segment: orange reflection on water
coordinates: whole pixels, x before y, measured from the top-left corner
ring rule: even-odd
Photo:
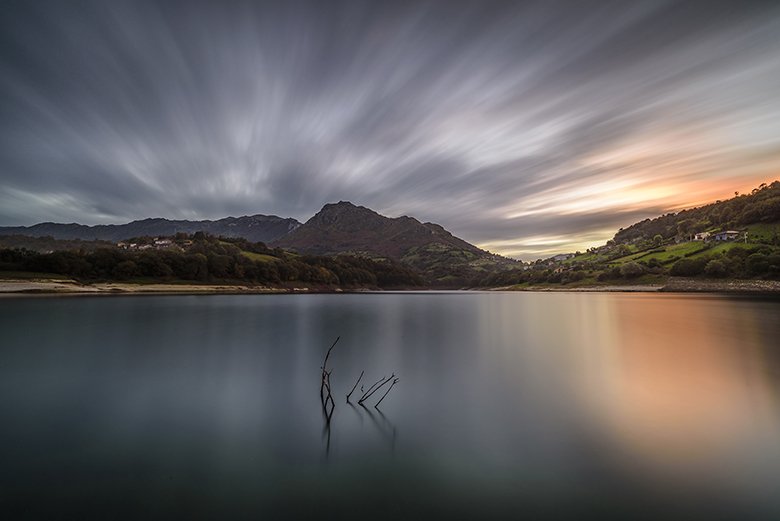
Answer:
[[[749,308],[735,306],[725,299],[711,298],[703,302],[699,296],[695,306],[685,297],[660,296],[656,298],[643,296],[643,305],[620,306],[621,299],[611,299],[605,302],[609,309],[602,317],[609,316],[611,335],[601,335],[614,345],[598,347],[602,359],[597,380],[589,377],[586,392],[608,432],[639,464],[679,471],[689,470],[702,471],[702,466],[717,462],[720,466],[731,457],[740,457],[767,444],[777,442],[778,406],[777,393],[761,348],[767,344],[757,337],[760,328]]]

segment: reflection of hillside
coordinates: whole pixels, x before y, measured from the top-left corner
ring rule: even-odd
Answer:
[[[607,429],[643,461],[675,469],[696,468],[708,461],[740,456],[746,451],[758,450],[772,438],[777,420],[780,391],[770,372],[778,366],[762,346],[766,345],[761,336],[768,325],[757,323],[750,308],[730,306],[728,301],[716,299],[691,307],[685,299],[647,299],[644,306],[614,306],[611,313],[617,333],[599,385],[607,388],[595,394],[601,402],[597,404],[606,419]]]

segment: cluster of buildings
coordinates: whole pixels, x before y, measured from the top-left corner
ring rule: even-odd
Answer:
[[[155,249],[159,250],[170,248],[176,244],[171,239],[155,238],[151,243],[145,242],[142,243],[138,242],[118,242],[117,247],[127,250],[136,251],[141,251]],[[191,244],[192,241],[185,241]]]
[[[713,232],[702,232],[695,234],[693,240],[700,241],[733,241],[747,238],[747,232],[741,231],[727,230],[729,231]]]

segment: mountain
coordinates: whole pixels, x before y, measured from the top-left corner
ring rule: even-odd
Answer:
[[[489,253],[453,235],[438,224],[421,222],[411,217],[387,218],[367,208],[343,201],[326,205],[303,225],[295,219],[261,215],[200,221],[156,219],[144,219],[121,225],[104,225],[88,226],[77,224],[43,223],[28,227],[0,227],[0,235],[22,235],[30,237],[51,237],[62,240],[103,240],[115,242],[135,237],[149,236],[153,237],[172,236],[180,232],[191,234],[200,231],[216,236],[243,238],[253,242],[262,242],[306,255],[352,254],[374,259],[390,259],[412,268],[423,275],[429,283],[450,286],[463,286],[487,273],[518,265],[517,261]],[[57,249],[48,244],[45,249]]]
[[[462,285],[476,276],[518,263],[485,251],[453,235],[438,224],[421,222],[411,217],[388,218],[364,207],[342,201],[334,204],[327,204],[315,215],[304,224],[271,244],[304,254],[325,255],[344,253],[361,255],[373,258],[386,258],[401,262],[418,270],[430,281],[445,284]]]
[[[23,235],[33,237],[41,237],[50,236],[56,239],[67,239],[119,241],[135,237],[150,236],[171,236],[181,232],[192,234],[201,231],[217,236],[234,237],[241,237],[254,242],[270,242],[283,236],[301,225],[296,219],[262,215],[229,217],[213,221],[209,220],[195,221],[154,218],[134,221],[120,225],[103,225],[89,226],[77,224],[42,223],[27,227],[0,227],[0,235]]]

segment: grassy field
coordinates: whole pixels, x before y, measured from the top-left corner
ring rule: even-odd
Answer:
[[[577,262],[587,263],[588,262],[604,262],[605,260],[604,256],[593,252],[579,255],[563,261],[563,264],[571,264]]]
[[[695,258],[706,255],[717,255],[736,248],[740,248],[753,249],[757,247],[768,248],[777,251],[779,248],[775,246],[770,246],[765,244],[747,243],[736,241],[732,242],[727,242],[715,245],[710,249],[699,254],[692,255],[691,258]]]
[[[703,242],[695,241],[670,245],[654,249],[664,251],[655,251],[651,250],[629,255],[614,260],[609,264],[620,265],[632,261],[648,261],[655,259],[662,263],[666,263],[678,258],[682,258],[688,255],[693,255],[697,250],[701,250],[704,246]]]
[[[775,236],[780,236],[780,223],[758,223],[747,226],[748,239],[753,242],[770,241]]]
[[[668,246],[661,252],[643,253],[630,255],[614,260],[609,264],[616,265],[620,265],[630,261],[642,261],[646,262],[655,259],[664,264],[670,263],[682,258],[689,258],[693,259],[705,256],[716,256],[735,248],[754,248],[760,246],[766,247],[768,245],[756,243],[745,243],[741,241],[732,241],[712,244],[711,246],[705,248],[705,243],[698,241],[692,241]]]
[[[254,252],[242,251],[241,254],[246,257],[254,261],[267,262],[274,262],[280,260],[275,257],[270,255],[257,253]]]

